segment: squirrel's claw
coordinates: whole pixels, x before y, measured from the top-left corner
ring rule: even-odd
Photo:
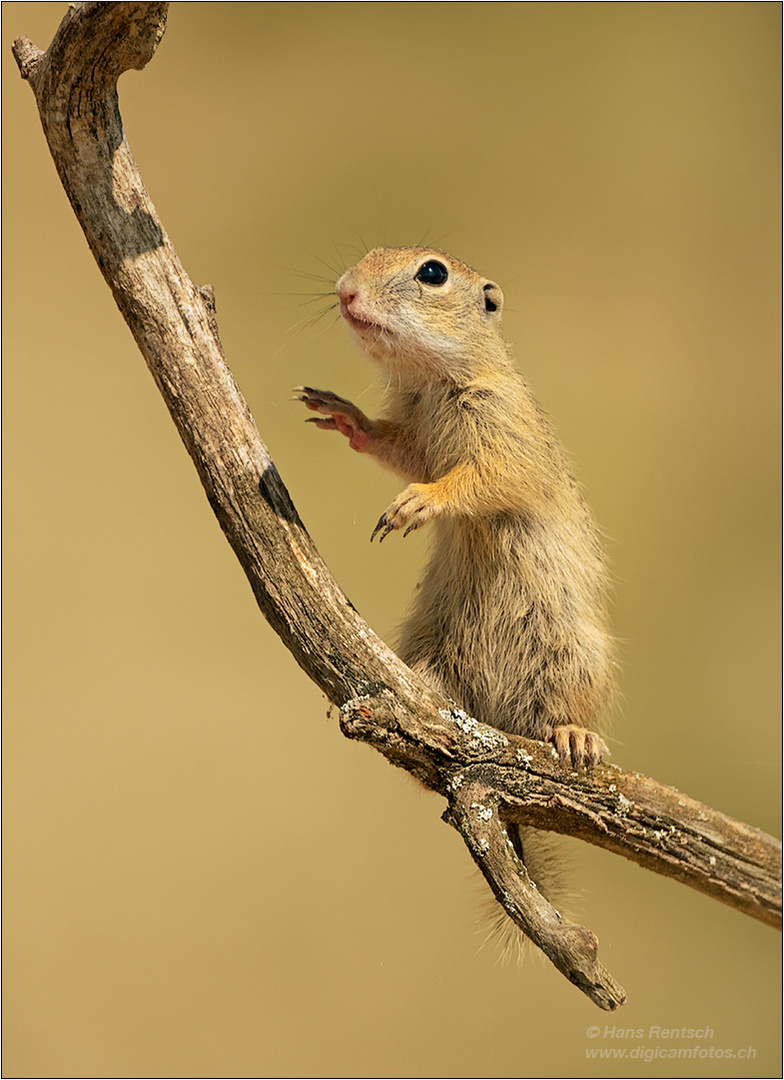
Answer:
[[[425,485],[412,484],[396,497],[381,517],[372,535],[371,540],[380,532],[382,541],[392,530],[403,530],[404,537],[424,524],[436,514],[432,504],[428,499],[423,489]]]
[[[380,518],[373,531],[370,538],[371,543],[380,533],[379,542],[382,542],[389,533],[393,531],[394,527],[389,521],[386,512]]]

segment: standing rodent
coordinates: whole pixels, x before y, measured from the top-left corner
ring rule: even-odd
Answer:
[[[478,720],[505,731],[554,743],[563,762],[569,757],[575,766],[596,764],[607,749],[597,730],[611,698],[613,661],[606,612],[607,578],[597,532],[549,424],[513,363],[501,332],[502,290],[466,265],[439,251],[421,248],[377,248],[342,276],[336,286],[341,312],[367,354],[382,368],[389,389],[385,417],[371,421],[356,406],[329,392],[298,387],[297,398],[319,415],[310,422],[348,436],[351,448],[371,455],[410,482],[381,516],[371,538],[402,529],[404,535],[432,520],[435,534],[432,555],[402,632],[399,657]],[[541,832],[523,828],[513,840],[532,877],[547,894],[552,856]]]

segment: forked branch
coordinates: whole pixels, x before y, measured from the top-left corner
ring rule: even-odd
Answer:
[[[328,572],[298,516],[228,368],[218,338],[210,287],[197,288],[187,276],[146,192],[123,133],[116,86],[120,73],[149,62],[165,29],[167,3],[92,3],[72,4],[45,54],[23,37],[14,44],[15,57],[36,98],[46,138],[62,182],[93,253],[144,356],[199,473],[211,505],[250,582],[260,608],[305,671],[339,709],[343,733],[366,741],[448,800],[445,819],[459,830],[503,908],[565,975],[602,1008],[613,1009],[625,1000],[625,994],[598,962],[596,937],[587,929],[567,923],[536,890],[505,836],[505,822],[516,822],[576,835],[681,881],[772,925],[781,924],[780,845],[771,838],[653,781],[606,764],[589,774],[560,767],[551,747],[498,732],[469,717],[413,675],[363,621]]]

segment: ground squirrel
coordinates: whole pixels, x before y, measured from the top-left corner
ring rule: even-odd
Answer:
[[[500,287],[444,252],[422,248],[374,249],[341,277],[336,286],[341,312],[365,352],[382,368],[389,389],[385,417],[372,421],[351,403],[330,392],[298,387],[296,397],[319,415],[310,422],[346,435],[353,450],[370,454],[410,482],[382,515],[371,537],[383,539],[395,529],[406,534],[432,520],[435,536],[431,557],[403,629],[398,654],[411,667],[477,719],[504,731],[553,742],[562,760],[578,765],[595,765],[608,750],[596,730],[607,710],[612,684],[612,649],[607,627],[605,561],[591,517],[548,422],[513,363],[501,330],[503,295]],[[549,847],[534,830],[522,829],[513,839],[534,881],[549,894]]]

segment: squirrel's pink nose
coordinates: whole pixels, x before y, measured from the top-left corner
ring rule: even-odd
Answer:
[[[349,273],[345,273],[338,281],[335,290],[338,297],[343,305],[349,306],[356,297],[358,293],[358,287],[355,281]]]

